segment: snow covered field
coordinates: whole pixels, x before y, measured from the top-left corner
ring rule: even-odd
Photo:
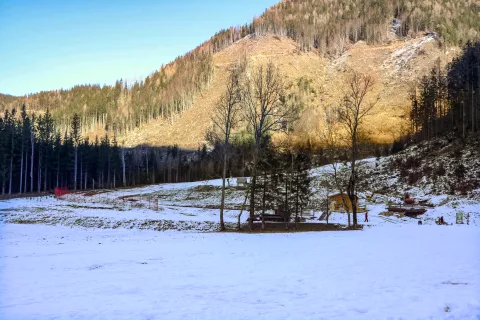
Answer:
[[[365,226],[363,231],[260,234],[217,233],[220,195],[220,180],[186,183],[157,185],[140,188],[78,192],[60,200],[53,197],[23,198],[0,201],[0,320],[103,319],[444,319],[480,319],[480,199],[476,197],[436,195],[430,192],[429,186],[413,187],[402,184],[398,177],[383,173],[383,163],[370,159],[366,162],[372,175],[371,190],[389,190],[375,193],[368,202],[366,194],[361,194],[361,201],[369,211],[369,223],[363,223],[363,214],[359,214],[359,222]],[[432,205],[421,218],[423,225],[417,225],[417,219],[386,213],[387,202],[400,202],[405,191]],[[235,188],[234,180],[227,190],[225,220],[229,228],[233,228],[245,198],[245,191]],[[329,219],[331,223],[347,224],[347,215],[333,212]],[[457,212],[469,214],[469,224],[455,225]],[[315,182],[314,202],[324,199],[324,190]],[[314,180],[331,169],[327,166],[311,170]],[[442,215],[449,226],[439,226],[434,223]],[[314,211],[315,218],[309,222],[319,223],[320,211]],[[241,222],[248,217],[244,212]]]
[[[67,195],[66,199],[56,199],[52,196],[33,198],[22,198],[0,201],[0,222],[73,226],[91,228],[112,228],[145,229],[161,231],[168,230],[214,231],[218,230],[220,194],[220,180],[211,180],[198,182],[156,185],[146,187],[116,190],[104,190],[98,193],[78,193]],[[437,196],[429,195],[413,190],[420,199],[425,199],[434,205],[421,218],[424,224],[433,224],[442,215],[448,224],[455,224],[456,212],[464,213],[464,223],[468,213],[470,225],[480,226],[480,200],[470,199],[464,197],[443,195]],[[371,201],[364,203],[369,211],[369,226],[376,226],[396,224],[417,224],[418,220],[406,217],[384,216],[388,200],[401,200],[401,195],[392,196],[376,195]],[[232,181],[232,186],[226,190],[226,202],[225,220],[231,228],[235,227],[245,196],[245,191],[237,189]],[[333,213],[329,220],[334,223],[347,224],[347,216],[342,213]],[[312,176],[317,176],[329,167],[324,167],[313,170]],[[322,193],[318,189],[313,195],[313,200],[319,202]],[[249,213],[244,212],[240,221],[246,222]],[[314,210],[315,218],[321,217],[321,212]],[[359,214],[359,221],[363,223],[363,215]],[[320,222],[315,219],[310,222]]]
[[[85,229],[40,225],[1,224],[0,232],[0,320],[33,319],[343,319],[480,319],[480,229],[474,226],[386,225],[355,232],[338,232],[267,234],[263,235],[140,231],[123,229]]]

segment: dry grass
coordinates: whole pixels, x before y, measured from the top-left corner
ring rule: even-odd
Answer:
[[[342,96],[343,80],[349,68],[354,68],[362,72],[371,74],[376,80],[375,92],[372,97],[378,95],[380,99],[368,121],[368,129],[377,142],[389,142],[403,134],[408,125],[409,89],[412,83],[417,77],[428,73],[438,60],[443,66],[457,54],[457,49],[443,51],[439,49],[435,41],[428,42],[417,49],[413,55],[402,64],[397,64],[399,50],[409,49],[420,43],[422,38],[393,42],[389,44],[371,46],[361,42],[354,45],[340,57],[333,59],[326,59],[312,52],[306,53],[298,50],[295,42],[290,39],[271,36],[257,38],[246,38],[214,55],[215,74],[209,87],[197,96],[191,108],[171,121],[157,120],[143,126],[125,136],[126,145],[148,144],[153,145],[178,145],[185,148],[196,149],[205,142],[204,135],[211,124],[210,117],[214,105],[222,92],[228,69],[235,62],[245,56],[251,67],[273,61],[280,69],[289,87],[289,91],[298,93],[297,81],[301,78],[311,80],[310,90],[301,94],[302,101],[305,106],[297,125],[298,135],[314,136],[317,129],[321,127],[323,108],[336,102]]]

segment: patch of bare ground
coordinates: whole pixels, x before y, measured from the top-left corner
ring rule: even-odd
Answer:
[[[285,223],[275,222],[266,222],[264,231],[262,228],[261,223],[253,223],[253,230],[250,230],[249,225],[246,223],[241,225],[240,230],[236,229],[228,229],[227,232],[250,233],[279,233],[302,232],[312,232],[335,231],[358,231],[363,229],[363,226],[361,225],[356,229],[349,228],[345,225],[339,224],[334,224],[312,223],[307,222],[299,223],[295,226],[295,223],[290,223],[286,229]]]

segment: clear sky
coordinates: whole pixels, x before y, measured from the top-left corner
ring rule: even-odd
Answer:
[[[137,0],[124,1],[88,0],[78,1],[56,0],[0,0],[0,93],[19,95],[52,89],[69,88],[77,84],[112,84],[118,79],[122,78],[127,81],[140,80],[161,66],[199,45],[221,29],[249,22],[279,0]]]

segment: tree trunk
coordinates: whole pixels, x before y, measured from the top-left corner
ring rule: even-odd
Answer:
[[[23,158],[24,152],[24,144],[22,140],[21,153],[21,161],[20,172],[19,189],[19,194],[22,194],[23,176],[24,156]]]
[[[263,176],[263,187],[262,204],[261,219],[262,227],[262,231],[266,230],[265,229],[265,216],[264,218],[265,213],[266,201],[265,202],[266,192],[266,172],[264,169]]]
[[[47,190],[48,185],[47,184],[47,163],[45,160],[44,176],[44,192],[48,191]]]
[[[42,174],[41,165],[41,154],[39,151],[38,162],[38,167],[37,174],[38,178],[37,185],[37,192],[41,192],[41,172]]]
[[[474,86],[473,81],[472,79],[471,98],[471,123],[472,127],[471,129],[472,133],[475,132],[475,116],[474,99]],[[473,80],[473,77],[472,78]]]
[[[328,226],[329,222],[329,194],[327,191],[326,202],[326,223]]]
[[[24,180],[23,187],[24,185],[23,192],[26,193],[27,193],[27,184],[28,166],[28,146],[25,151],[25,165]]]
[[[254,197],[256,185],[256,174],[257,158],[256,151],[254,151],[253,162],[252,174],[251,181],[251,187],[250,202],[250,206],[249,211],[250,209],[250,215],[249,226],[250,230],[253,230],[253,222],[255,210],[255,201]]]
[[[83,169],[83,156],[81,155],[80,163],[80,167],[79,184],[79,188],[82,189],[82,185]]]
[[[285,203],[284,210],[285,210],[283,214],[284,214],[285,230],[288,230],[289,224],[289,216],[287,211],[289,210],[288,199],[288,179],[285,179]]]
[[[297,230],[298,226],[298,218],[299,200],[299,183],[298,176],[297,174],[296,181],[296,192],[295,209],[295,230]]]
[[[32,192],[32,194],[34,189],[33,178],[34,158],[34,144],[35,146],[33,127],[31,130],[31,158],[30,177],[30,192]]]
[[[248,189],[243,203],[243,204],[241,208],[240,214],[238,215],[237,228],[239,231],[241,228],[241,216],[244,210],[244,208],[249,197]]]
[[[77,145],[74,149],[74,191],[78,190],[77,189],[77,185],[78,167],[78,149]]]
[[[222,191],[221,195],[220,214],[220,230],[225,232],[224,214],[225,192],[225,184],[227,169],[227,155],[226,146],[224,146],[223,159],[222,181]]]
[[[9,190],[8,194],[11,195],[12,191],[12,185],[13,169],[13,154],[12,152],[10,159],[10,165],[9,182]]]
[[[464,139],[466,136],[466,130],[467,118],[466,120],[467,115],[465,101],[463,94],[462,97],[462,107],[463,111],[462,124],[462,135]]]
[[[60,171],[60,166],[59,159],[57,159],[57,166],[56,181],[56,186],[58,189],[59,185],[59,181]]]
[[[126,172],[125,167],[126,169],[125,160],[125,151],[123,147],[121,152],[122,170],[122,181],[123,187],[126,187]]]
[[[111,188],[111,173],[110,175],[111,167],[111,157],[109,154],[108,158],[107,167],[107,187],[110,188]]]

